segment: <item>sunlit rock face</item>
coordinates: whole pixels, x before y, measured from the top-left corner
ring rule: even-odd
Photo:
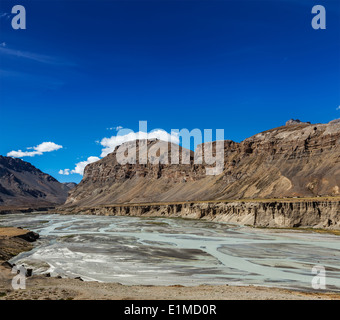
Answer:
[[[178,217],[192,219],[202,219],[212,221],[220,221],[257,227],[284,228],[308,228],[338,230],[340,229],[340,201],[320,201],[306,200],[300,201],[295,199],[288,201],[231,201],[197,202],[138,204],[120,204],[85,208],[79,207],[63,208],[58,211],[64,214],[83,214],[94,215],[117,216],[156,217]]]
[[[136,163],[122,165],[117,160],[119,148],[99,161],[88,165],[85,169],[83,180],[70,194],[67,201],[67,206],[91,206],[124,203],[161,202],[222,199],[261,198],[303,197],[308,196],[333,196],[340,195],[340,121],[332,121],[327,124],[312,124],[296,121],[287,125],[257,134],[239,143],[228,140],[224,141],[223,149],[216,148],[216,142],[207,143],[207,149],[200,145],[195,152],[180,149],[180,155],[185,154],[177,164],[171,164],[171,154],[178,146],[173,144],[154,140],[149,141],[141,140],[136,143]],[[214,165],[207,165],[205,150],[212,149],[211,157],[223,153],[223,167],[222,173],[215,176],[207,175],[207,169]],[[168,158],[170,163],[153,164],[149,162],[145,164],[139,162],[139,155],[143,153],[153,152],[155,157]],[[200,157],[204,157],[202,163],[196,163]],[[183,163],[183,159],[189,159],[189,163]]]

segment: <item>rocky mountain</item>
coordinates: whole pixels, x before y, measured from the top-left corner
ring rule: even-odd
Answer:
[[[73,182],[65,182],[67,183],[62,183],[66,188],[68,191],[71,190],[77,186],[77,184]]]
[[[194,153],[189,150],[184,150],[184,154],[190,159],[190,164],[153,164],[149,162],[145,164],[139,163],[139,151],[155,153],[155,148],[161,149],[167,145],[169,150],[162,157],[170,157],[172,150],[179,147],[170,143],[155,141],[137,141],[136,149],[137,153],[137,160],[135,164],[120,164],[117,160],[119,149],[97,162],[90,164],[86,167],[83,179],[79,185],[71,191],[65,206],[92,206],[125,203],[164,202],[206,200],[299,197],[330,196],[340,195],[340,120],[334,120],[327,124],[312,124],[297,120],[287,121],[286,125],[257,134],[239,143],[229,140],[224,141],[222,150],[218,149],[218,153],[223,153],[223,170],[219,175],[213,176],[206,175],[206,169],[212,166],[207,165],[206,157],[202,151],[207,147],[211,147],[216,156],[216,142],[199,145]],[[195,159],[202,154],[205,159],[202,164],[195,163]],[[141,147],[147,143],[147,149]]]
[[[42,172],[29,163],[20,159],[8,157],[0,156],[0,206],[47,206],[57,204],[63,204],[67,197],[69,191],[74,187],[74,183],[68,184],[63,184],[59,182],[51,176]]]

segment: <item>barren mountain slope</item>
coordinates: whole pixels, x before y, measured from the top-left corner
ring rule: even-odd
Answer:
[[[190,164],[139,164],[138,157],[141,141],[137,145],[137,163],[121,165],[116,160],[117,147],[114,152],[97,162],[91,164],[86,167],[82,182],[70,193],[66,205],[94,206],[103,204],[153,202],[161,202],[224,199],[290,197],[302,196],[335,195],[340,195],[340,150],[339,146],[340,130],[340,121],[336,120],[326,124],[319,124],[299,123],[292,121],[281,127],[262,132],[239,143],[228,140],[224,141],[224,149],[220,151],[224,153],[224,168],[221,174],[214,176],[206,176],[206,164],[194,164],[194,158],[199,155],[202,145],[198,147],[194,155],[189,149],[184,151],[190,155]],[[148,141],[147,147],[149,153],[156,146],[164,146],[165,142],[153,141]],[[175,145],[168,144],[169,153],[162,155],[170,157],[171,150]],[[215,148],[216,143],[214,141],[211,147]]]
[[[75,184],[63,184],[59,182],[51,176],[42,172],[29,163],[19,159],[0,156],[0,206],[43,206],[57,204],[63,204],[67,198],[68,192]]]

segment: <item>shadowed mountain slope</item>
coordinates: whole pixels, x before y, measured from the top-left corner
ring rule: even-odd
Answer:
[[[75,187],[75,184],[63,184],[59,182],[51,176],[42,172],[29,163],[20,159],[8,157],[0,156],[0,206],[42,206],[58,204],[63,204],[67,197],[68,191]]]

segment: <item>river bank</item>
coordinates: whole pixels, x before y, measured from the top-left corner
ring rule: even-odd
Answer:
[[[22,290],[14,290],[11,286],[13,275],[7,260],[23,251],[29,250],[33,248],[32,243],[33,240],[31,231],[15,228],[0,228],[0,300],[101,300],[105,299],[120,300],[175,300],[179,299],[190,300],[263,300],[269,299],[286,300],[308,300],[333,299],[340,300],[340,294],[328,293],[311,293],[280,289],[250,286],[237,286],[219,285],[215,286],[203,285],[191,287],[187,287],[179,285],[167,286],[128,286],[115,283],[86,282],[81,279],[74,279],[51,277],[47,277],[43,275],[34,275],[26,279],[26,289]]]
[[[308,198],[304,199],[274,199],[213,201],[187,202],[161,203],[149,203],[105,205],[94,207],[60,207],[55,210],[62,214],[78,214],[93,215],[116,216],[159,217],[177,217],[195,219],[201,219],[218,222],[234,223],[256,227],[281,228],[311,228],[333,230],[340,230],[340,202],[338,198]]]
[[[33,276],[26,281],[26,290],[21,290],[15,291],[1,281],[0,284],[0,300],[107,300],[340,300],[340,295],[332,293],[312,293],[272,288],[249,286],[237,286],[217,285],[215,286],[203,285],[192,287],[178,286],[132,286],[122,285],[118,283],[109,283],[89,282],[73,279],[67,279],[49,278],[41,276]]]
[[[253,300],[274,299],[340,299],[340,294],[333,292],[317,292],[297,290],[290,290],[279,288],[248,285],[244,286],[234,285],[203,285],[205,284],[191,286],[175,285],[123,285],[117,282],[113,283],[93,281],[84,281],[80,278],[76,279],[75,278],[55,276],[49,277],[45,275],[35,275],[33,269],[33,277],[27,278],[26,285],[26,290],[21,290],[15,291],[11,286],[12,275],[10,267],[6,264],[0,267],[0,299],[64,299],[68,300],[79,299],[116,299],[121,300],[132,299],[161,299],[159,300],[182,299],[186,300],[194,299],[219,300],[238,299],[245,300],[249,299]],[[24,239],[18,237],[25,231],[21,229],[11,228],[1,228],[0,235],[1,250],[8,252],[5,258],[3,254],[1,264],[7,259],[24,251],[32,249],[32,243]],[[18,241],[23,245],[21,248],[17,246]],[[42,238],[46,237],[42,234]]]

